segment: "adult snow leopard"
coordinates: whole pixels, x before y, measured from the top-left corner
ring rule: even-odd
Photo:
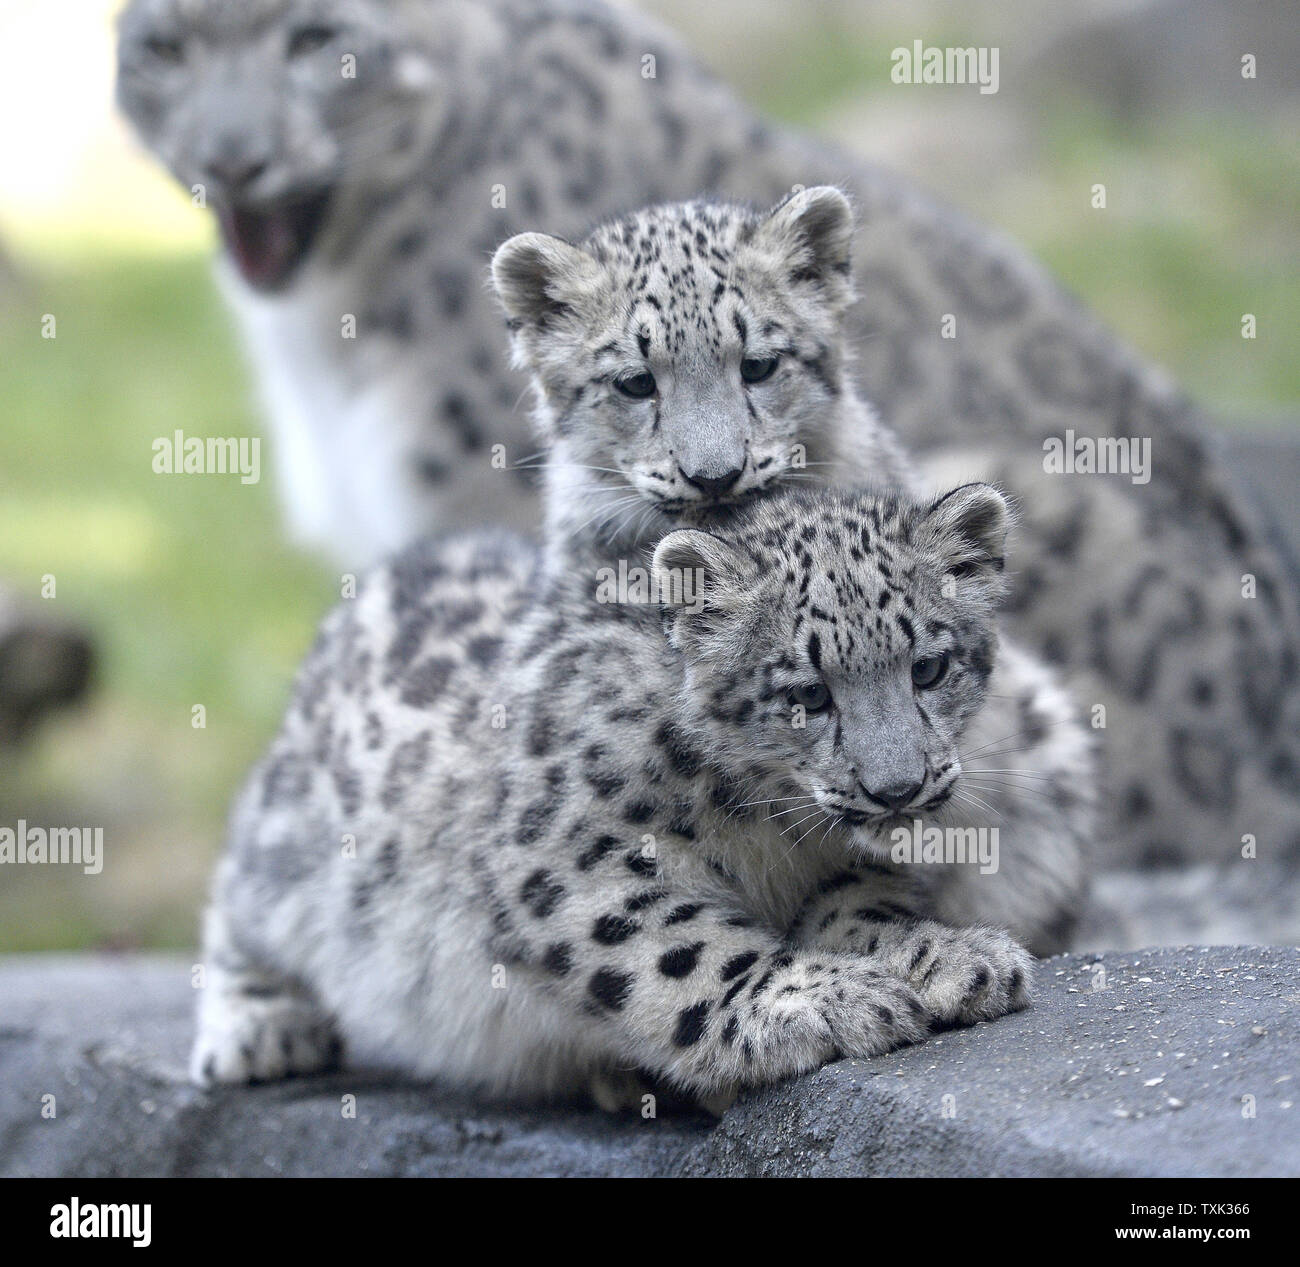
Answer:
[[[1023,706],[1067,715],[1051,679],[1021,681],[1026,701],[1002,699],[991,686],[1006,509],[995,489],[972,484],[922,506],[894,497],[812,490],[782,491],[714,525],[670,532],[653,551],[649,602],[604,590],[595,554],[539,557],[522,539],[483,536],[417,544],[377,571],[325,621],[281,730],[238,802],[208,921],[194,1076],[201,1081],[241,1081],[313,1070],[333,1059],[340,1041],[352,1058],[507,1096],[595,1095],[611,1107],[638,1069],[704,1099],[801,1072],[841,1055],[871,1055],[920,1038],[932,1027],[996,1017],[1027,1002],[1029,956],[1007,933],[971,921],[1041,891],[1028,872],[1077,868],[1078,855],[1061,845],[1086,824],[1087,734],[1063,722],[1035,758],[1061,798],[1047,814],[966,771]],[[952,820],[1002,840],[993,872],[907,844]]]
[[[961,475],[995,475],[1024,499],[1026,555],[1012,628],[1078,679],[1083,698],[1105,709],[1111,761],[1116,854],[1133,862],[1236,858],[1248,834],[1264,859],[1300,857],[1300,712],[1295,605],[1282,567],[1224,476],[1188,404],[1158,375],[1109,338],[1021,252],[868,165],[761,122],[644,16],[579,0],[132,0],[121,21],[119,100],[146,142],[187,187],[200,187],[223,227],[223,284],[241,319],[269,411],[276,464],[293,528],[352,566],[429,528],[489,521],[533,526],[537,510],[521,459],[533,451],[519,402],[527,380],[504,367],[498,317],[480,281],[487,256],[507,237],[529,227],[578,238],[595,221],[651,202],[710,194],[770,203],[796,185],[845,184],[858,205],[857,276],[863,300],[845,319],[865,392],[911,446],[968,445]],[[1151,439],[1150,482],[1044,475],[1042,444],[1072,437]]]

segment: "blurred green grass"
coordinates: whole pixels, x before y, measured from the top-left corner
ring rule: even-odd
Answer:
[[[9,867],[0,887],[0,950],[123,944],[185,946],[195,941],[195,903],[220,842],[229,796],[277,724],[294,668],[337,589],[337,577],[284,543],[273,494],[272,453],[263,440],[262,484],[247,487],[231,476],[158,476],[151,469],[152,441],[178,428],[197,436],[259,433],[241,358],[202,251],[156,257],[77,241],[19,256],[21,285],[0,300],[0,401],[0,577],[36,601],[42,575],[57,577],[59,612],[90,625],[101,644],[100,687],[86,711],[53,721],[27,749],[0,762],[0,825],[27,820],[105,826],[107,864],[101,877]],[[1124,127],[1078,103],[1062,103],[1043,119],[1032,179],[982,191],[978,213],[1021,240],[1143,354],[1163,364],[1214,412],[1231,420],[1293,414],[1300,391],[1294,332],[1300,325],[1300,240],[1293,217],[1300,202],[1300,157],[1291,143],[1221,120],[1179,120]],[[862,92],[862,44],[815,30],[759,69],[744,90],[770,113],[809,125]],[[1113,191],[1109,215],[1090,211],[1085,192],[1098,179]],[[1237,324],[1243,311],[1257,314],[1261,336],[1243,342]],[[57,316],[57,339],[39,337],[43,313]],[[207,708],[206,729],[190,726],[195,703]]]
[[[155,259],[136,256],[76,258],[30,268],[0,314],[0,394],[7,415],[0,433],[0,578],[36,602],[44,574],[56,577],[58,615],[86,623],[99,641],[99,688],[84,716],[55,720],[32,745],[0,764],[0,820],[104,825],[106,869],[94,879],[63,869],[8,868],[0,892],[0,950],[122,943],[185,945],[194,940],[193,899],[217,845],[231,792],[278,720],[291,675],[337,585],[322,568],[282,543],[265,440],[261,484],[245,486],[236,476],[158,475],[152,471],[152,441],[180,429],[198,435],[255,435],[254,415],[229,322],[211,285],[207,258],[199,254]],[[57,337],[42,339],[39,319],[48,312],[57,318]],[[193,705],[206,708],[205,728],[190,725]]]
[[[1295,338],[1300,326],[1300,155],[1292,122],[1223,111],[1115,115],[1098,100],[1061,96],[1032,113],[1032,173],[999,170],[947,193],[950,199],[1025,244],[1109,326],[1149,359],[1169,369],[1184,388],[1223,423],[1294,416],[1300,399],[1300,359]],[[771,116],[810,130],[848,105],[885,101],[888,49],[912,46],[915,24],[873,26],[865,39],[861,17],[844,8],[816,11],[745,67],[744,93]],[[945,29],[941,20],[926,24],[924,44],[961,47],[980,42],[965,28]],[[1092,210],[1087,193],[1096,181],[1108,185],[1109,207],[1103,214]],[[1240,318],[1245,312],[1256,315],[1258,332],[1253,342],[1240,337]]]
[[[1274,134],[1233,116],[1175,117],[1127,126],[1078,102],[1060,105],[1043,122],[1039,196],[1033,200],[1006,204],[996,221],[1024,241],[1057,276],[1146,358],[1170,370],[1183,388],[1223,424],[1295,420],[1300,399],[1300,361],[1296,343],[1300,322],[1300,149],[1290,133]],[[1094,181],[1108,183],[1109,213],[1093,212],[1084,195]],[[1257,338],[1241,338],[1241,317],[1248,312],[1256,316]]]

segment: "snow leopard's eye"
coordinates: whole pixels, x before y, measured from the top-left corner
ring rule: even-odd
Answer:
[[[310,25],[299,28],[291,35],[287,54],[292,58],[305,56],[320,50],[330,43],[335,38],[336,32],[333,28],[322,25]]]
[[[153,36],[145,39],[142,46],[150,58],[158,62],[170,65],[180,65],[184,60],[184,45],[180,39],[163,36]]]
[[[636,374],[628,375],[615,379],[614,384],[618,391],[631,398],[640,399],[653,395],[656,389],[656,383],[653,375],[646,370]]]
[[[829,691],[823,682],[812,682],[792,688],[788,694],[792,704],[803,707],[808,713],[817,713],[823,711],[830,705],[831,699]]]
[[[740,370],[742,380],[748,384],[760,383],[770,378],[777,368],[779,359],[776,355],[759,358],[745,358],[741,361]]]
[[[912,680],[917,689],[931,689],[942,680],[947,670],[949,661],[949,654],[945,652],[940,655],[922,658],[914,662],[912,668]]]

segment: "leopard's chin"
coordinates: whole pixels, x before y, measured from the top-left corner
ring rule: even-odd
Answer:
[[[868,859],[875,862],[892,862],[890,832],[894,827],[903,825],[904,821],[898,815],[880,819],[870,819],[860,823],[850,825],[849,832],[850,846]]]
[[[724,525],[739,512],[777,490],[778,485],[771,484],[711,498],[680,498],[660,503],[660,509],[680,520],[702,528]]]
[[[248,285],[259,292],[272,293],[282,290],[290,283],[315,241],[325,217],[329,201],[328,192],[317,192],[265,204],[228,204],[218,207],[217,214],[224,245],[239,274]]]

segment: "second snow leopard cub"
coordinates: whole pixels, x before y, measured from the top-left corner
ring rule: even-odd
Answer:
[[[818,186],[787,198],[768,212],[709,200],[656,206],[598,227],[577,246],[541,233],[525,233],[504,243],[493,259],[493,278],[509,318],[517,362],[533,373],[538,430],[545,443],[546,540],[554,551],[589,551],[593,566],[631,562],[670,529],[711,516],[722,522],[735,508],[795,478],[881,487],[916,495],[919,484],[891,434],[857,393],[847,370],[841,320],[853,298],[850,259],[854,228],[851,206],[839,189]],[[1046,667],[1020,648],[1004,643],[986,713],[993,731],[962,821],[996,824],[1014,862],[977,896],[967,892],[958,918],[1005,926],[1039,954],[1065,950],[1082,904],[1082,863],[1096,771],[1069,782],[1044,776],[1054,764],[1055,728],[1071,726],[1071,709]]]
[[[207,980],[192,1068],[200,1081],[244,1081],[321,1068],[342,1044],[353,1058],[500,1094],[547,1097],[591,1090],[608,1105],[639,1069],[705,1099],[807,1070],[842,1055],[870,1055],[922,1037],[931,1027],[997,1017],[1027,1002],[1029,956],[1004,932],[937,919],[975,868],[891,862],[889,830],[915,817],[933,821],[962,798],[963,756],[1002,734],[985,707],[995,650],[1005,504],[993,489],[975,484],[927,505],[864,494],[788,491],[746,508],[725,527],[671,532],[653,553],[662,606],[602,601],[583,553],[543,567],[529,544],[484,538],[417,545],[375,573],[325,621],[278,737],[238,801],[206,928]],[[1048,778],[1078,780],[1085,742],[1060,727]]]
[[[549,542],[584,537],[616,546],[656,541],[686,508],[732,503],[800,474],[834,483],[913,489],[917,483],[895,438],[851,385],[841,321],[855,297],[850,269],[854,224],[849,200],[836,188],[818,187],[787,198],[766,214],[739,204],[704,201],[654,206],[596,228],[577,246],[543,233],[522,233],[503,244],[493,257],[492,278],[509,320],[516,364],[532,373],[538,433],[548,445],[544,503]]]

